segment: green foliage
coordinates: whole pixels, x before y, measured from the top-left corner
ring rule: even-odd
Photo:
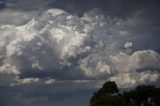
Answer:
[[[117,86],[115,82],[109,81],[104,84],[102,88],[101,88],[96,92],[95,92],[93,96],[90,100],[90,106],[160,106],[160,88],[156,88],[155,86],[147,85],[142,85],[138,86],[133,90],[126,92],[126,91],[121,94],[118,93],[119,91]]]

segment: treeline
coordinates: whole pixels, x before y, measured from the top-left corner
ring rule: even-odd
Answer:
[[[115,82],[109,81],[105,83],[102,88],[101,88],[96,92],[94,94],[91,98],[90,101],[90,106],[160,106],[160,88],[156,88],[155,86],[149,85],[141,85],[137,86],[134,90],[129,91],[125,91],[121,93],[119,93],[119,90]]]

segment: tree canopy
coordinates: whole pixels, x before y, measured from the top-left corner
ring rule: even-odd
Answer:
[[[113,81],[108,81],[96,92],[94,94],[91,98],[90,101],[90,106],[160,106],[160,88],[156,88],[155,86],[151,85],[140,85],[138,86],[134,89],[130,91],[125,91],[121,93],[119,93],[119,90],[115,82]]]

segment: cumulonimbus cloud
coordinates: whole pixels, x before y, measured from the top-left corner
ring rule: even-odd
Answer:
[[[160,78],[160,62],[159,29],[159,6],[158,1],[147,1],[143,0],[139,1],[128,1],[94,0],[82,0],[78,1],[74,0],[5,0],[1,5],[0,1],[0,85],[0,105],[5,106],[29,106],[42,106],[57,106],[76,105],[84,106],[89,103],[89,99],[97,88],[101,87],[103,83],[109,80],[115,81],[120,88],[128,88],[133,87],[139,84],[148,84],[160,86],[159,84]]]
[[[132,74],[133,71],[139,70],[144,71],[148,69],[159,69],[159,60],[160,62],[159,54],[153,50],[144,50],[132,52],[132,47],[135,44],[126,40],[127,39],[136,42],[137,37],[129,34],[133,31],[130,29],[126,29],[126,31],[121,30],[122,26],[125,28],[125,26],[133,27],[129,20],[131,20],[129,17],[127,20],[113,19],[102,14],[104,12],[98,9],[94,9],[85,13],[81,18],[74,15],[68,13],[63,10],[57,9],[51,9],[41,13],[39,17],[34,18],[26,24],[18,26],[12,25],[1,25],[0,29],[1,35],[1,41],[0,45],[1,53],[1,57],[2,63],[0,68],[0,72],[4,74],[14,74],[15,76],[30,72],[31,73],[41,72],[45,73],[60,73],[60,71],[67,67],[73,71],[68,71],[67,75],[80,73],[84,76],[89,78],[102,79],[108,79],[121,73],[126,73]],[[135,23],[136,23],[137,19],[134,19]],[[72,65],[77,62],[77,65]],[[95,15],[97,17],[91,17]],[[127,52],[128,49],[131,52]],[[28,81],[34,81],[33,79]],[[74,61],[71,59],[75,59]],[[30,76],[31,78],[34,76]],[[134,39],[131,38],[134,37]]]

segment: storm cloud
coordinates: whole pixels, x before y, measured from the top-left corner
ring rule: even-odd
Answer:
[[[0,95],[0,104],[4,106],[18,106],[22,105],[27,106],[29,105],[34,106],[49,106],[53,105],[60,106],[72,105],[87,106],[89,102],[89,99],[93,92],[98,88],[106,81],[111,80],[116,81],[117,85],[122,89],[126,89],[131,88],[139,84],[153,84],[159,87],[160,75],[160,47],[159,43],[160,39],[160,28],[159,24],[160,12],[158,0],[148,1],[141,0],[139,1],[131,1],[123,0],[119,1],[113,0],[44,0],[5,0],[0,2]]]

